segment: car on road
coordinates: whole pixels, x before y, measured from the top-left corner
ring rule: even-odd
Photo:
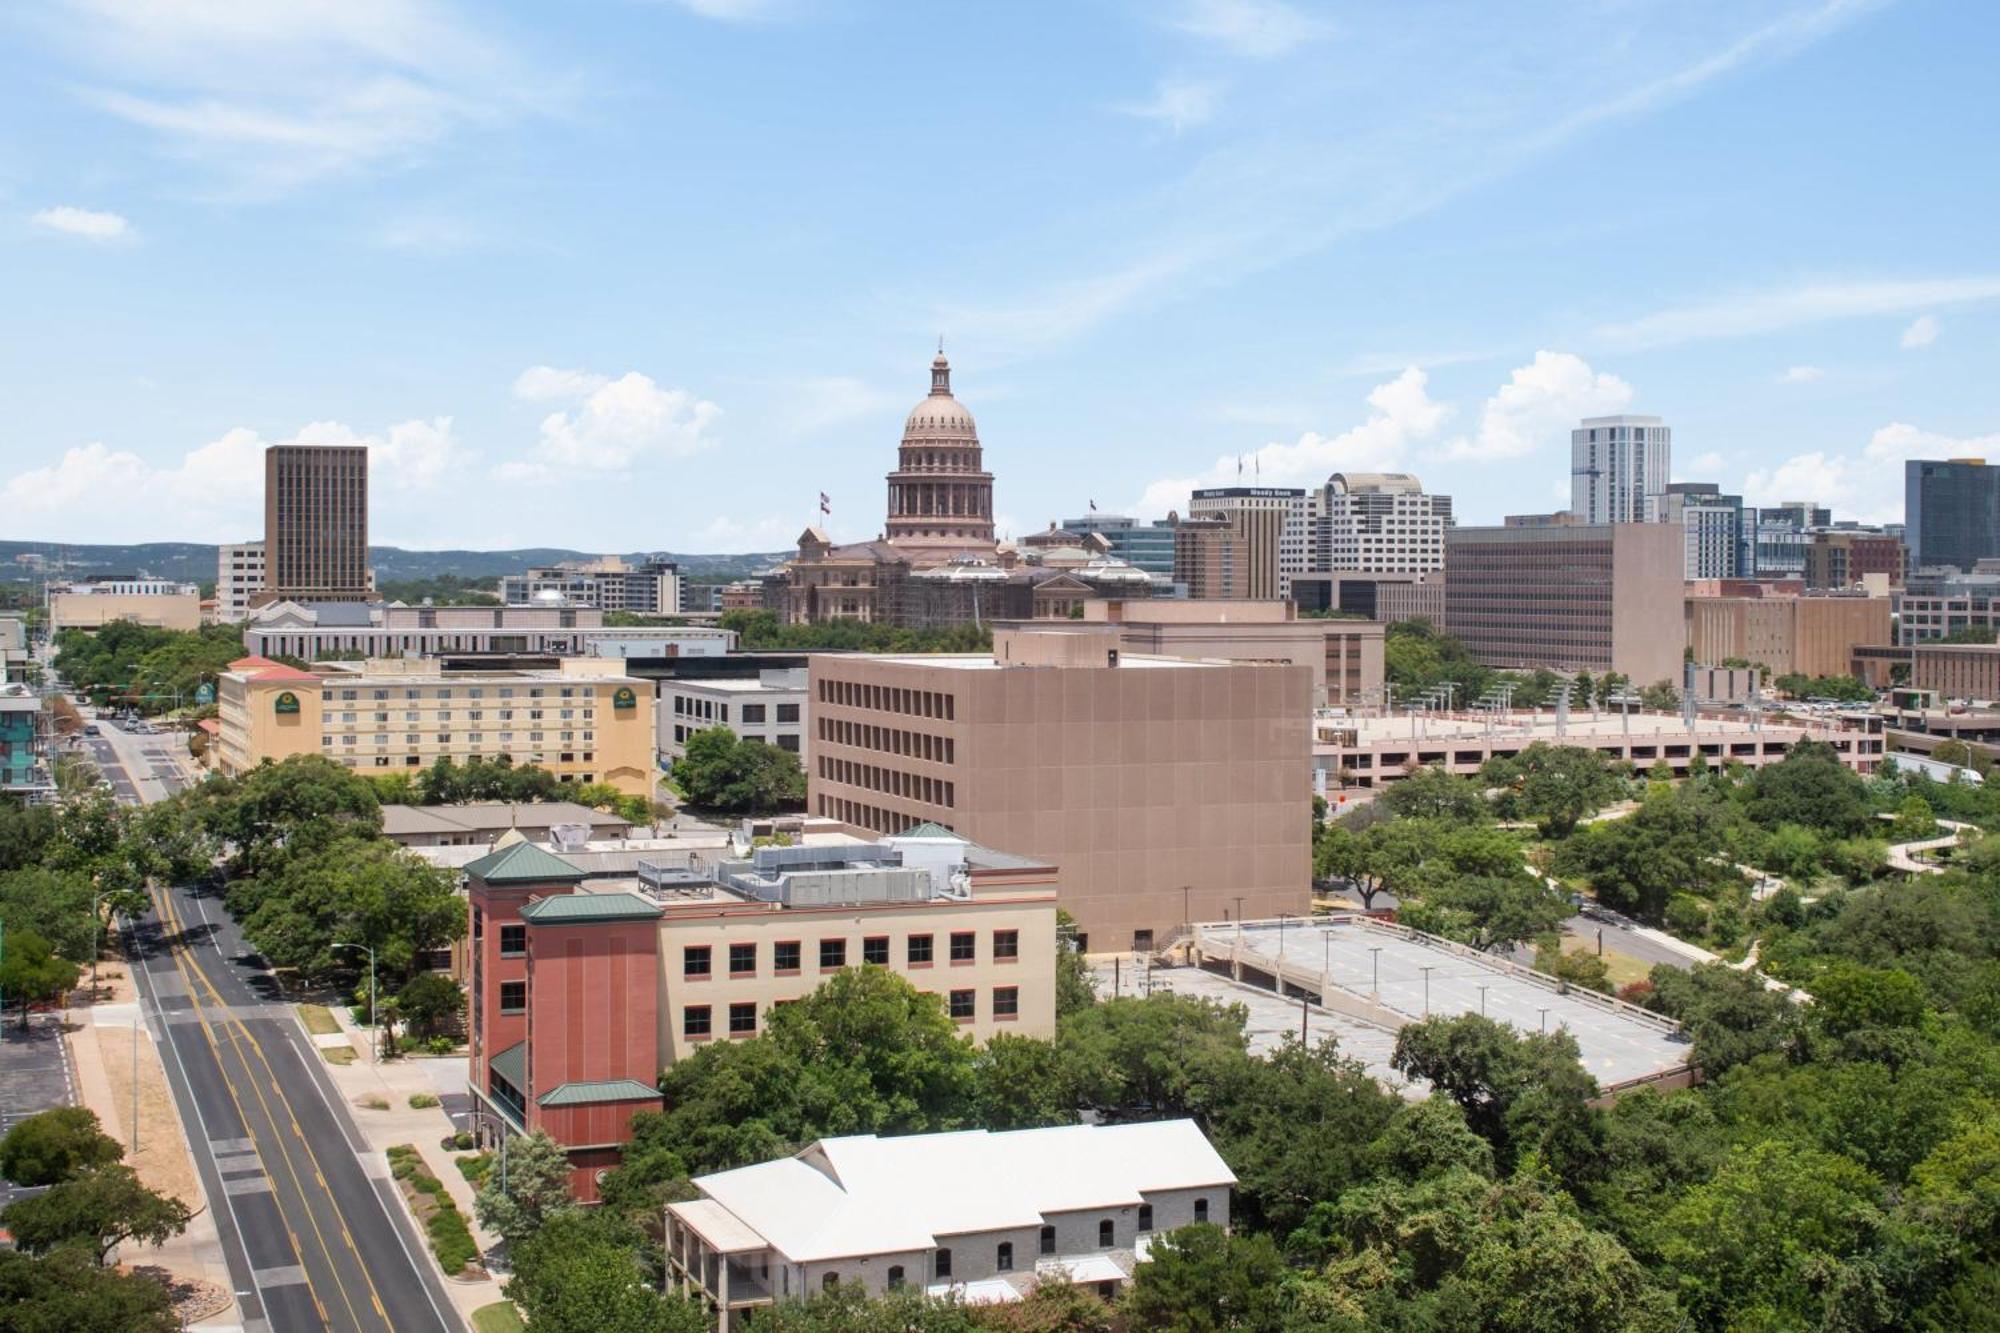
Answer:
[[[82,730],[84,735],[93,737],[101,735],[101,730],[99,726],[96,722],[87,722]]]

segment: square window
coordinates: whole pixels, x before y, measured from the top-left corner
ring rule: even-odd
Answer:
[[[502,924],[499,931],[500,953],[503,957],[522,956],[526,951],[526,924]]]
[[[799,941],[782,941],[774,944],[773,949],[774,970],[780,974],[795,973],[799,971],[801,964],[801,945]]]
[[[996,1019],[1018,1017],[1018,987],[1001,987],[995,989],[993,999],[993,1011]]]
[[[754,1002],[731,1003],[729,1010],[729,1032],[733,1035],[741,1035],[754,1034],[756,1030],[757,1008]]]
[[[683,970],[684,977],[693,978],[710,976],[712,972],[712,947],[707,945],[685,946]]]
[[[690,1038],[704,1038],[711,1035],[711,1014],[710,1007],[706,1005],[690,1005],[683,1010],[683,1036]]]
[[[846,941],[842,939],[827,939],[821,941],[819,947],[819,965],[822,970],[835,970],[845,966],[846,954]]]
[[[952,990],[949,995],[949,1013],[954,1020],[971,1021],[975,1016],[976,1004],[974,991],[970,989]]]
[[[753,974],[757,968],[755,943],[732,943],[729,947],[729,966],[731,975]]]
[[[996,960],[1005,959],[1016,959],[1019,955],[1019,930],[999,930],[994,933],[993,955]]]
[[[866,937],[863,942],[862,956],[864,963],[887,966],[889,962],[889,937]]]
[[[504,981],[500,984],[499,1001],[500,1012],[504,1014],[523,1013],[526,1007],[527,985],[526,981]]]
[[[950,937],[950,958],[953,963],[972,962],[976,957],[976,932],[953,932]]]

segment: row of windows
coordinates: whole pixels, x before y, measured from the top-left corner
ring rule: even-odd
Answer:
[[[583,720],[594,720],[594,708],[586,707],[580,710],[573,708],[557,709],[557,717],[561,720],[573,720],[580,715]],[[335,712],[329,709],[326,716],[329,722],[336,720],[349,724],[355,723],[360,715],[355,711]],[[420,723],[425,715],[419,710],[410,709],[402,712],[402,720],[409,723]],[[441,724],[448,724],[454,716],[451,710],[439,707],[434,714],[435,721]],[[464,720],[476,722],[485,720],[486,712],[482,709],[470,709],[463,713]],[[497,721],[514,721],[517,709],[496,709],[494,715]],[[542,720],[548,711],[540,708],[526,710],[527,720]],[[370,715],[375,723],[388,723],[392,715],[386,711],[376,711]]]
[[[461,695],[452,687],[435,688],[428,696],[440,700],[459,698],[478,700],[487,696],[485,687],[465,687]],[[565,686],[559,689],[557,697],[572,698],[580,693],[585,697],[594,697],[593,690]],[[418,700],[427,697],[424,688],[409,687],[402,690],[400,697],[410,700]],[[354,688],[344,688],[337,691],[337,697],[343,700],[357,700],[363,696],[364,691]],[[369,697],[376,700],[386,700],[393,696],[389,688],[373,688],[364,692]],[[516,697],[516,687],[504,686],[496,688],[496,697],[504,699]],[[548,691],[539,686],[525,688],[525,697],[540,698],[548,696]]]
[[[716,960],[715,946],[703,944],[683,946],[683,977],[701,980],[713,976]],[[757,976],[759,947],[756,942],[737,942],[726,945],[729,974],[732,978]],[[911,967],[927,967],[935,961],[935,935],[923,932],[904,937],[904,965]],[[948,934],[948,960],[956,965],[978,962],[978,932],[957,930]],[[772,968],[780,976],[801,970],[802,941],[777,941],[772,946]],[[842,937],[818,940],[817,961],[821,970],[838,970],[848,964],[848,941]],[[861,942],[860,960],[865,964],[888,966],[892,957],[890,936],[867,936]],[[1019,930],[999,929],[992,931],[991,956],[994,961],[1010,961],[1019,958]],[[502,928],[502,954],[525,951],[525,927],[517,944],[510,945],[507,926]]]
[[[443,748],[453,744],[452,733],[440,733],[428,737],[408,732],[403,739],[404,747]],[[464,744],[475,751],[486,743],[483,733],[473,732],[464,737]],[[511,749],[515,740],[514,732],[497,733],[496,745],[503,751]],[[557,735],[557,743],[572,743],[579,739],[575,732],[565,731]],[[533,732],[527,735],[528,744],[539,745],[544,743],[545,733]],[[343,746],[352,747],[358,743],[356,734],[344,734],[339,739]],[[387,746],[390,737],[383,733],[375,733],[372,740],[375,746]],[[569,763],[577,762],[576,752],[562,752],[560,762]],[[332,735],[322,735],[322,748],[331,748],[336,741]],[[584,731],[580,739],[586,743],[594,743],[594,732]],[[582,762],[594,761],[594,751],[583,751]],[[538,755],[534,762],[541,762]]]
[[[779,734],[769,739],[768,743],[788,752],[799,753],[801,746],[800,738],[797,733],[788,732]],[[676,744],[683,744],[704,727],[676,724],[673,730],[673,737]],[[757,736],[749,739],[762,739]]]
[[[955,761],[955,742],[953,738],[925,733],[821,717],[818,721],[819,740],[934,762],[951,763]]]
[[[831,797],[822,794],[817,799],[819,815],[882,834],[896,834],[924,821],[924,816],[915,813],[894,811],[848,799]]]
[[[708,1004],[689,1004],[682,1010],[682,1037],[695,1042],[715,1036],[715,1007]],[[756,1002],[731,1002],[726,1007],[727,1034],[732,1037],[749,1037],[757,1034],[758,1008]],[[967,988],[950,990],[947,994],[948,1013],[955,1022],[969,1023],[977,1020],[977,990]],[[994,987],[991,993],[991,1018],[998,1022],[1012,1021],[1019,1016],[1019,987]],[[525,1008],[525,983],[503,982],[501,1013],[521,1012],[508,1007],[508,987],[519,987],[519,1006]]]
[[[818,759],[818,775],[824,779],[946,808],[955,808],[955,783],[897,769],[831,758],[823,755]]]
[[[819,700],[823,703],[832,703],[878,711],[950,720],[955,720],[955,695],[943,692],[823,679],[819,683]]]

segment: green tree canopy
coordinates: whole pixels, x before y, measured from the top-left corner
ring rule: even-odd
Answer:
[[[81,1107],[60,1107],[25,1117],[0,1139],[0,1174],[20,1186],[49,1186],[89,1168],[117,1163],[124,1156],[122,1145],[102,1132],[96,1113]]]
[[[513,1253],[519,1250],[553,1220],[574,1212],[578,1207],[570,1186],[571,1163],[563,1149],[544,1131],[514,1138],[509,1145],[508,1167],[504,1179],[499,1171],[490,1171],[475,1197],[475,1212],[480,1225],[500,1235]]]
[[[1200,1333],[1236,1329],[1279,1329],[1284,1309],[1282,1288],[1286,1274],[1283,1257],[1270,1239],[1262,1234],[1234,1235],[1213,1224],[1200,1223],[1155,1238],[1146,1260],[1138,1265],[1121,1307],[1134,1327],[1176,1333]]]
[[[535,1333],[710,1333],[715,1321],[695,1300],[657,1291],[636,1259],[641,1239],[617,1213],[576,1210],[551,1215],[511,1253],[515,1272],[506,1294],[520,1306]]]
[[[0,1215],[0,1222],[10,1230],[21,1249],[38,1255],[63,1245],[77,1245],[102,1266],[113,1247],[130,1238],[157,1245],[184,1230],[191,1215],[184,1203],[145,1187],[130,1168],[120,1165],[102,1165],[79,1171],[51,1186],[45,1193],[13,1202]]]
[[[740,739],[729,728],[717,726],[698,731],[687,740],[682,757],[674,761],[671,775],[692,806],[720,811],[760,814],[796,809],[805,802],[805,776],[796,755],[761,741]]]
[[[55,954],[48,941],[31,931],[9,932],[5,942],[5,956],[0,961],[0,994],[19,1005],[21,1027],[26,1028],[31,1006],[58,1002],[78,983],[79,969],[76,964]]]

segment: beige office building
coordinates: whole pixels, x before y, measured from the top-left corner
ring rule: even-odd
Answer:
[[[1061,899],[1091,949],[1119,950],[1163,944],[1181,924],[1240,912],[1255,917],[1306,910],[1308,890],[1312,671],[1307,666],[1199,661],[1124,653],[1106,634],[997,631],[994,655],[813,656],[810,672],[813,734],[808,796],[811,812],[886,834],[929,820],[980,843],[1050,860],[1058,867]]]
[[[1288,596],[1290,577],[1308,570],[1312,548],[1310,508],[1304,490],[1288,488],[1230,487],[1194,491],[1188,517],[1168,516],[1175,530],[1175,581],[1187,584],[1189,598],[1267,599]]]
[[[122,620],[150,628],[191,632],[201,626],[201,597],[191,584],[183,591],[120,593],[89,590],[52,593],[49,598],[49,623],[53,632],[70,628],[94,630]]]
[[[1655,523],[1512,525],[1456,528],[1446,536],[1445,629],[1463,641],[1476,659],[1490,667],[1621,673],[1640,685],[1678,678],[1683,658],[1684,628],[1675,612],[1682,602],[1685,558],[1682,533],[1676,525]]]
[[[366,774],[419,770],[444,757],[460,762],[501,758],[549,769],[563,782],[608,782],[629,795],[649,796],[654,770],[653,683],[620,674],[618,662],[591,658],[564,659],[555,670],[444,671],[437,659],[382,659],[336,664],[317,672],[298,671],[263,657],[238,659],[219,677],[217,767],[230,776],[299,754],[318,754]]]
[[[373,594],[368,562],[368,463],[366,446],[318,446],[289,444],[271,446],[265,450],[265,538],[266,583],[259,602],[285,598],[301,601],[367,601]]]
[[[1722,597],[1690,596],[1685,599],[1687,640],[1696,662],[1712,665],[1739,658],[1779,676],[1796,672],[1811,676],[1844,675],[1850,673],[1855,647],[1893,644],[1891,601],[1888,597],[1831,596]]]

